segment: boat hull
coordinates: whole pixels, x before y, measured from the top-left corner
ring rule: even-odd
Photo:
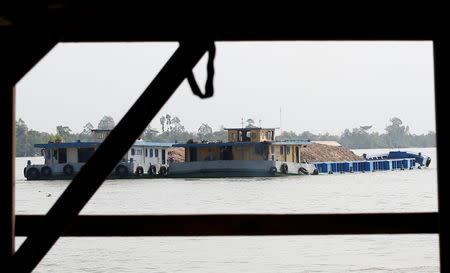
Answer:
[[[142,175],[138,175],[134,173],[129,173],[125,175],[120,175],[112,174],[107,177],[108,180],[121,179],[148,179],[159,178],[163,178],[167,177],[167,176],[159,174],[154,175],[146,173]],[[50,181],[51,180],[71,180],[77,175],[75,174],[71,175],[59,174],[53,174],[50,176],[44,176],[40,175],[39,177],[31,178],[25,178],[29,181],[40,180]]]
[[[198,178],[209,177],[265,177],[286,175],[313,174],[315,169],[314,164],[272,161],[242,160],[219,160],[215,161],[200,161],[177,163],[170,164],[168,175],[170,177],[194,177]],[[303,168],[306,172],[300,172],[299,168]],[[282,165],[288,166],[286,168],[282,169]]]
[[[27,165],[24,169],[24,175],[27,180],[72,180],[81,169],[85,163],[64,163],[62,164],[39,164]],[[150,172],[150,167],[148,167],[146,171],[143,167],[133,163],[127,162],[121,162],[112,173],[106,179],[139,179],[143,178],[147,179],[152,178],[159,178],[168,176],[166,171],[162,171],[162,168],[167,169],[169,165],[155,164],[153,172]],[[117,167],[126,167],[126,172],[118,172]],[[64,171],[64,166],[71,165],[71,172]],[[43,170],[47,168],[47,172]]]

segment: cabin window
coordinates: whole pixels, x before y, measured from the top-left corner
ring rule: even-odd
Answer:
[[[190,148],[189,149],[189,155],[190,161],[197,161],[197,149],[196,147],[192,147]]]
[[[220,160],[233,160],[233,157],[232,146],[221,146],[220,149]],[[243,149],[244,149],[244,147],[240,147]]]
[[[280,153],[282,156],[283,152],[283,146],[280,146]]]
[[[95,151],[94,148],[79,148],[78,151],[78,162],[87,162],[89,158],[93,155],[94,151]]]
[[[136,155],[142,155],[142,149],[136,149],[135,152]]]
[[[287,146],[286,149],[286,154],[290,154],[290,146]]]
[[[157,149],[155,149],[155,157],[158,157],[158,154],[159,150]]]
[[[271,146],[271,153],[274,154],[275,152],[275,147],[273,146]]]
[[[236,133],[232,133],[231,136],[233,140],[236,139]]]
[[[251,140],[251,131],[239,131],[239,141],[246,142]]]
[[[58,157],[57,154],[57,150],[53,150],[53,156],[57,161]]]
[[[255,139],[256,139],[256,133],[252,133],[252,138]]]
[[[67,161],[67,149],[65,148],[60,148],[59,150],[58,148],[59,158],[59,163],[66,163]]]
[[[152,157],[153,157],[153,149],[149,149],[150,153],[149,151],[149,156]]]
[[[135,150],[133,147],[131,150],[131,155],[134,156],[135,154]]]
[[[145,157],[148,157],[148,149],[146,147],[145,152]]]

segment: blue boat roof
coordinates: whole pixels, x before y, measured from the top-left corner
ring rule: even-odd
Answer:
[[[244,146],[260,144],[262,142],[213,142],[211,143],[186,143],[174,144],[173,147],[190,147],[209,146]]]
[[[170,143],[156,142],[148,142],[138,141],[133,144],[133,146],[137,146],[152,147],[172,147],[174,143]]]
[[[95,147],[100,145],[102,143],[100,142],[64,142],[60,143],[51,143],[39,144],[35,144],[34,147],[39,148],[60,148],[79,147]]]
[[[173,144],[173,147],[190,147],[209,146],[241,146],[256,145],[265,143],[273,145],[309,145],[311,141],[303,140],[299,140],[297,141],[290,141],[268,142],[223,142],[201,143],[191,143]]]
[[[311,141],[309,140],[290,140],[286,141],[282,141],[272,142],[272,145],[310,145],[311,143]]]
[[[102,143],[100,142],[65,142],[61,143],[51,143],[39,144],[35,144],[34,147],[39,148],[64,148],[85,147],[94,147],[98,146]],[[172,143],[168,143],[148,142],[138,141],[133,144],[133,146],[148,147],[170,147],[174,144]]]

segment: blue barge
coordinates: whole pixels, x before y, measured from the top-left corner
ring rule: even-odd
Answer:
[[[332,162],[315,162],[313,163],[319,173],[326,173],[331,174],[336,172],[340,173],[367,172],[379,171],[398,170],[410,169],[428,167],[431,162],[431,158],[418,153],[418,154],[400,151],[393,151],[388,153],[367,157],[366,153],[362,157],[366,160],[358,161]]]

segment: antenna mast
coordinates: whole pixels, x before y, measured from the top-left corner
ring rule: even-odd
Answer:
[[[280,106],[280,123],[279,121],[280,127],[280,135],[282,131],[282,109]]]

